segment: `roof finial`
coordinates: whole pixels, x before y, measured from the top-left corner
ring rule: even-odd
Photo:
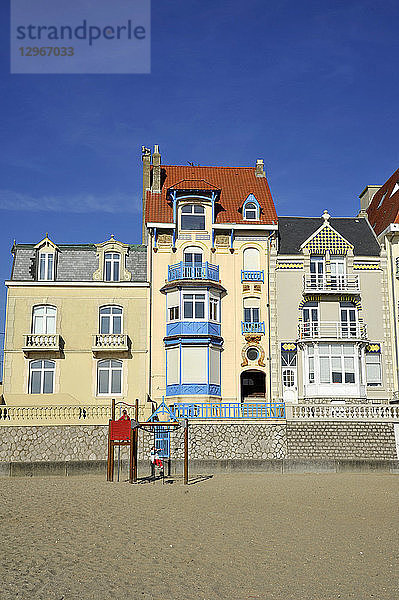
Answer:
[[[115,240],[114,235],[115,234],[111,234],[110,236],[110,240]]]
[[[327,210],[324,210],[322,217],[326,223],[330,218],[332,216],[329,214]]]

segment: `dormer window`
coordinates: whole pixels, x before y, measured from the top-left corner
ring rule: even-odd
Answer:
[[[254,221],[259,220],[260,208],[259,204],[257,200],[253,194],[249,194],[249,195],[245,201],[242,209],[243,213],[243,220]]]
[[[54,253],[44,252],[39,252],[39,260],[38,279],[42,281],[54,281]]]
[[[106,281],[113,282],[120,281],[120,263],[121,257],[119,253],[107,252],[104,256],[104,280]]]
[[[257,208],[255,204],[251,202],[252,203],[247,203],[245,207],[244,218],[246,220],[258,220],[257,209]]]
[[[181,230],[205,230],[205,210],[203,206],[199,205],[184,205],[181,209]]]

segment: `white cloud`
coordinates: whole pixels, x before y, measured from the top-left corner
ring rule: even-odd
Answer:
[[[102,195],[82,194],[60,196],[62,195],[51,195],[35,196],[10,190],[0,190],[0,210],[27,211],[61,212],[74,213],[92,213],[96,212],[111,213],[139,213],[141,209],[139,199],[132,195],[125,194],[120,192],[113,194]]]

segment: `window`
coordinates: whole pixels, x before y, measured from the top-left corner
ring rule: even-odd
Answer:
[[[216,297],[210,295],[209,300],[209,320],[214,321],[219,321],[219,299]]]
[[[303,315],[303,337],[310,337],[317,336],[318,334],[319,316],[318,303],[313,301],[309,301],[304,305],[302,313]]]
[[[179,310],[179,303],[180,305],[179,296],[179,291],[173,291],[167,293],[167,301],[168,319],[169,321],[178,320],[180,311]]]
[[[39,255],[39,260],[38,279],[42,281],[50,281],[54,280],[54,253],[42,252]]]
[[[244,298],[244,322],[256,323],[260,323],[260,300],[257,298]]]
[[[260,254],[258,249],[254,248],[246,248],[243,253],[243,269],[246,271],[260,271]]]
[[[322,286],[324,277],[324,258],[321,256],[311,256],[310,263],[311,285],[317,289],[318,287]]]
[[[38,360],[30,362],[29,387],[29,394],[44,394],[53,393],[54,389],[54,384],[55,362],[50,360]]]
[[[181,210],[181,230],[205,230],[205,211],[203,206],[197,205],[184,205]]]
[[[42,305],[44,306],[37,306],[33,307],[32,332],[34,334],[56,334],[56,308],[52,306]]]
[[[98,395],[121,394],[122,386],[122,361],[118,360],[103,360],[98,362],[97,373],[98,371],[97,382],[97,390]]]
[[[118,253],[109,252],[104,254],[104,281],[120,281],[120,254]]]
[[[374,353],[366,353],[366,376],[367,386],[374,386],[382,384],[381,356],[380,354]]]
[[[244,220],[258,220],[258,209],[257,205],[253,202],[247,202],[244,207]]]
[[[258,349],[254,347],[249,347],[246,353],[248,360],[253,361],[258,360],[259,356],[259,351]]]
[[[355,350],[353,345],[331,344],[324,344],[319,344],[319,356],[320,378],[320,383],[340,383],[351,384],[355,383]],[[309,374],[310,372],[310,364],[309,366]]]
[[[116,306],[108,306],[100,308],[100,334],[122,334],[122,318],[123,308]]]
[[[205,319],[205,294],[183,294],[183,315],[184,319]]]
[[[343,337],[356,337],[358,334],[357,314],[357,310],[351,302],[341,302],[340,305],[341,327]]]
[[[201,248],[195,247],[189,247],[184,250],[184,262],[186,266],[201,266],[203,261]]]

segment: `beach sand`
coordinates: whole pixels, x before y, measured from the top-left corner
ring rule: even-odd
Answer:
[[[296,600],[355,599],[396,600],[399,596],[398,476],[381,474],[308,474],[304,475],[230,474],[205,479],[197,476],[188,487],[175,477],[170,483],[109,483],[96,476],[69,478],[0,478],[1,523],[0,600],[31,599],[61,600],[118,599],[168,600],[263,599]]]

